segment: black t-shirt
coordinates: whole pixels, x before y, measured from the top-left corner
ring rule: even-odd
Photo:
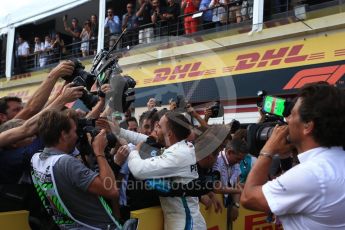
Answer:
[[[98,36],[98,24],[91,24],[91,36],[95,38]]]
[[[151,18],[151,14],[150,14],[152,9],[151,5],[147,4],[146,5],[142,13],[138,18],[138,25],[141,26],[151,23],[152,23]]]
[[[82,30],[81,29],[78,25],[77,27],[73,28],[70,29],[75,33],[81,33]],[[81,41],[80,37],[78,37],[72,36],[72,41],[75,42]]]
[[[128,178],[126,194],[127,198],[127,206],[128,204],[130,210],[136,210],[155,206],[160,205],[159,196],[158,192],[152,189],[147,189],[147,186],[140,186],[145,184],[145,182],[137,179],[130,173]]]
[[[170,14],[174,15],[174,18],[169,19],[168,21],[172,21],[176,22],[178,18],[178,17],[180,14],[180,8],[179,4],[175,3],[173,6],[169,6],[165,7],[164,12]]]

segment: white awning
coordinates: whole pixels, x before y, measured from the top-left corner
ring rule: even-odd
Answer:
[[[28,24],[47,17],[67,10],[92,0],[44,0],[46,1],[38,0],[31,0],[31,3],[24,6],[20,8],[14,10],[6,15],[0,15],[0,35],[8,32],[11,28],[15,28],[21,25]],[[15,1],[12,3],[15,4]]]

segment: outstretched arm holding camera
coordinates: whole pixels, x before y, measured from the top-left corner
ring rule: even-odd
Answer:
[[[97,119],[100,115],[104,109],[105,105],[105,97],[107,93],[111,90],[110,84],[105,84],[101,86],[101,92],[99,95],[99,99],[97,103],[87,115],[86,118],[91,119]]]
[[[201,127],[203,127],[207,128],[208,126],[207,122],[203,119],[201,117],[194,109],[193,107],[189,106],[187,108],[187,112],[198,121]]]
[[[28,101],[26,105],[14,118],[19,119],[27,120],[28,119],[39,112],[44,106],[46,103],[57,81],[60,77],[68,76],[72,74],[74,70],[74,66],[73,62],[69,61],[63,61],[50,72],[48,76],[41,84],[37,90],[32,96],[30,100]]]
[[[23,139],[34,135],[37,131],[37,122],[40,115],[45,111],[51,109],[61,110],[65,104],[74,101],[82,96],[82,90],[81,92],[82,87],[71,87],[71,84],[67,84],[64,88],[62,92],[52,103],[39,113],[29,119],[21,126],[8,130],[4,132],[0,133],[0,147],[4,147]]]
[[[207,125],[209,118],[210,118],[212,114],[212,110],[210,108],[206,108],[208,109],[205,109],[204,113],[205,115],[204,116],[204,120],[206,123]]]

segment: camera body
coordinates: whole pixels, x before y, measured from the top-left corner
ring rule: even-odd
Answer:
[[[94,76],[97,76],[96,80],[98,87],[102,86],[104,84],[111,84],[112,91],[105,97],[109,99],[108,103],[110,107],[116,111],[123,112],[127,111],[131,104],[131,103],[135,101],[135,91],[136,81],[131,77],[127,75],[121,75],[123,71],[122,70],[118,63],[118,57],[112,53],[121,37],[123,36],[124,32],[120,35],[117,41],[109,51],[102,50],[95,56],[93,60],[93,64],[90,71]]]
[[[264,117],[263,123],[252,124],[247,127],[247,141],[250,153],[257,156],[262,148],[266,142],[270,137],[273,131],[273,128],[277,125],[283,125],[287,123],[284,120],[284,118],[289,116],[294,105],[294,101],[290,99],[285,99],[268,95],[267,96],[265,91],[258,91],[263,93],[257,94],[261,100],[258,101],[258,105],[262,108],[262,112]]]
[[[219,101],[215,102],[211,107],[208,108],[212,111],[212,113],[210,117],[211,118],[222,117],[224,114],[224,107],[221,105]]]
[[[111,96],[109,101],[109,105],[113,110],[123,112],[127,111],[131,104],[131,103],[135,101],[135,92],[134,88],[136,84],[136,81],[131,77],[127,75],[122,76],[120,75],[114,74],[114,75],[110,77],[110,83],[112,90],[109,94]]]
[[[179,95],[175,98],[177,99],[171,98],[169,102],[170,103],[175,103],[176,105],[176,106],[173,110],[176,112],[183,113],[187,112],[187,107],[188,101],[181,95]]]
[[[274,121],[276,122],[265,122],[256,124],[252,124],[247,127],[247,142],[249,151],[252,155],[257,156],[259,156],[258,155],[268,139],[269,139],[272,133],[274,128],[277,124],[281,124],[282,125],[283,123],[279,121]]]
[[[91,110],[96,104],[98,101],[98,97],[89,92],[96,79],[96,76],[84,70],[85,68],[79,60],[75,59],[70,60],[74,63],[74,70],[71,76],[66,76],[62,78],[68,83],[72,82],[74,87],[75,86],[84,86],[82,98],[81,96],[80,100],[85,104],[87,108]]]
[[[80,152],[84,155],[89,155],[93,152],[92,148],[89,144],[87,137],[88,132],[92,136],[92,140],[100,133],[100,129],[96,127],[95,123],[96,119],[92,119],[80,118],[82,119],[78,119],[77,126],[77,134],[79,138],[79,142]],[[108,143],[107,147],[106,148],[106,152],[112,148],[114,148],[117,142],[117,139],[115,135],[111,133],[110,133],[106,135]]]
[[[84,70],[85,68],[81,62],[77,59],[70,59],[74,64],[74,70],[71,76],[66,76],[62,78],[68,82],[72,82],[74,86],[83,86],[84,88],[82,97],[80,99],[90,110],[98,103],[98,97],[90,92],[92,86],[96,81],[100,97],[108,96],[100,92],[100,87],[104,84],[110,83],[112,90],[108,95],[111,100],[109,104],[111,108],[117,111],[124,112],[128,109],[131,103],[135,101],[135,91],[136,81],[131,77],[126,75],[124,76],[121,75],[122,71],[118,63],[117,57],[113,57],[108,55],[107,51],[102,51],[97,54],[93,62],[93,66],[91,68],[91,73]]]

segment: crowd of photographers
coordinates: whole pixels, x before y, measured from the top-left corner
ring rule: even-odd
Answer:
[[[165,109],[157,111],[155,98],[149,99],[147,104],[148,110],[139,116],[139,124],[128,107],[124,110],[125,120],[118,122],[116,113],[109,107],[105,107],[105,97],[112,89],[113,85],[105,84],[101,86],[96,101],[85,86],[86,72],[80,72],[77,62],[64,61],[51,71],[30,100],[23,106],[21,99],[17,97],[4,97],[0,99],[0,158],[1,170],[0,175],[1,211],[6,211],[26,209],[30,211],[30,223],[33,229],[53,229],[58,226],[62,229],[80,228],[93,229],[116,229],[129,220],[129,211],[159,205],[163,208],[166,228],[171,230],[171,226],[190,227],[206,229],[205,222],[199,210],[199,198],[209,209],[213,204],[217,211],[222,210],[223,201],[217,200],[213,192],[213,182],[219,180],[220,176],[213,173],[212,167],[224,172],[224,162],[214,165],[217,161],[224,161],[217,154],[225,147],[229,154],[223,153],[229,165],[237,164],[246,149],[242,146],[239,150],[238,143],[231,142],[230,128],[226,124],[208,128],[207,122],[191,107],[174,100],[170,102],[169,110]],[[65,105],[78,99],[82,100],[92,110],[87,113],[67,108]],[[242,191],[240,187],[224,187],[219,184],[217,188],[219,193],[238,194]],[[66,79],[64,87],[56,95],[49,97],[55,84],[60,79]],[[200,127],[194,128],[181,112],[185,111],[200,122]],[[217,115],[219,108],[214,105],[207,110],[206,119]],[[217,140],[213,146],[205,152],[202,144]],[[223,134],[217,137],[219,131]],[[231,210],[233,205],[230,201]]]
[[[344,168],[339,166],[345,162],[344,147],[345,134],[343,130],[345,102],[344,92],[325,83],[312,84],[304,87],[285,124],[274,126],[272,135],[260,150],[257,158],[250,154],[247,138],[251,134],[240,128],[239,122],[234,120],[229,124],[209,125],[208,120],[223,114],[220,102],[206,108],[204,119],[183,98],[171,99],[168,109],[157,109],[159,103],[153,98],[148,99],[147,110],[139,116],[139,123],[134,117],[129,103],[120,105],[126,117],[119,123],[118,105],[113,103],[117,94],[125,98],[130,96],[127,91],[135,86],[130,77],[114,76],[125,80],[124,90],[120,90],[112,79],[100,86],[97,98],[92,97],[80,81],[90,78],[78,70],[78,62],[64,61],[52,70],[30,100],[23,106],[20,97],[0,97],[0,187],[1,211],[6,211],[26,209],[30,211],[30,225],[34,229],[135,229],[135,220],[130,219],[130,211],[160,205],[164,213],[164,229],[206,229],[206,223],[200,211],[199,201],[216,212],[227,210],[229,229],[238,216],[240,198],[243,205],[252,209],[270,212],[280,216],[282,222],[288,226],[309,228],[330,225],[344,227],[344,222],[339,215],[345,201]],[[78,99],[89,105],[90,109],[88,113],[73,110],[64,106]],[[60,78],[67,80],[60,92],[49,98],[52,89]],[[306,157],[298,159],[303,163],[290,169],[294,164],[298,164],[296,152],[310,156],[308,164]],[[325,203],[327,198],[327,213],[315,220]],[[222,201],[215,197],[217,193],[223,195]],[[198,125],[192,125],[191,120],[196,121]],[[275,180],[267,182],[267,176]],[[315,152],[308,155],[308,151]]]

